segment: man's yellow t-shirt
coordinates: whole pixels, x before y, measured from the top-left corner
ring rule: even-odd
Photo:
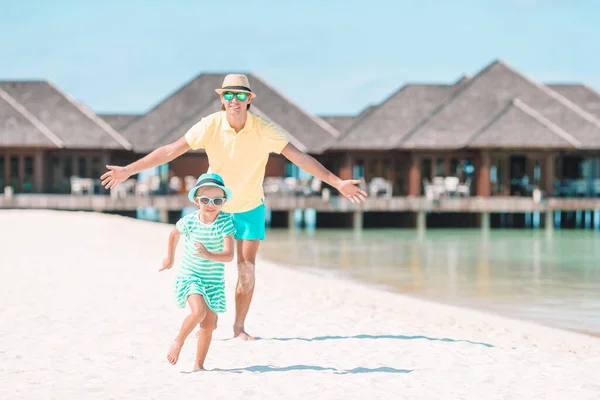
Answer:
[[[238,133],[231,127],[227,120],[225,111],[220,111],[203,118],[188,130],[184,137],[192,149],[204,149],[208,155],[209,165],[209,172],[219,174],[223,179],[225,184],[232,192],[232,199],[223,205],[223,211],[234,213],[249,211],[262,204],[264,198],[263,181],[269,153],[275,153],[280,154],[289,141],[281,131],[273,124],[254,114],[249,112],[243,129]]]

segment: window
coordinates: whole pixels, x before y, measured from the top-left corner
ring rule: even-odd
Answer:
[[[5,177],[5,157],[2,155],[0,155],[0,193],[4,191],[4,187],[6,186]]]
[[[24,156],[24,174],[23,187],[23,191],[29,193],[33,192],[34,165],[34,158],[31,156]]]
[[[91,159],[91,172],[92,178],[96,178],[100,177],[101,173],[101,160],[99,156],[93,156]]]
[[[355,165],[353,168],[353,179],[360,179],[365,177],[365,173],[364,166],[362,165]]]
[[[63,178],[66,178],[68,181],[73,175],[73,158],[71,157],[65,157],[63,160]]]
[[[424,179],[431,180],[432,176],[432,170],[431,163],[432,165],[431,159],[427,158],[423,158],[421,167],[422,175],[422,179]]]
[[[494,165],[493,164],[490,168],[490,182],[494,184],[497,183],[497,167]]]
[[[445,164],[446,166],[446,160],[443,158],[438,158],[436,164],[435,172],[435,176],[440,177],[445,177],[446,175]]]
[[[9,185],[13,187],[16,191],[20,191],[21,189],[20,181],[19,177],[20,157],[18,156],[10,156],[9,169],[10,176],[9,181]]]
[[[297,178],[299,169],[296,165],[290,162],[287,162],[285,166],[285,176],[288,177],[293,177]]]
[[[534,171],[533,173],[534,177],[533,178],[534,182],[539,182],[541,178],[541,168],[538,160],[535,161]]]
[[[474,163],[472,159],[467,159],[462,161],[462,168],[465,176],[465,180],[466,180],[473,177],[472,176],[475,171]]]
[[[392,167],[392,163],[390,159],[385,159],[383,162],[383,170],[382,174],[384,178],[384,179],[389,180],[392,178],[392,174],[393,172]]]
[[[497,161],[497,192],[499,193],[503,193],[504,189],[503,181],[505,177],[504,176],[505,161],[504,158],[499,158]]]
[[[294,164],[288,161],[285,165],[285,176],[287,177],[291,177],[299,179],[310,179],[311,175],[307,173]]]
[[[368,168],[366,172],[368,175],[369,180],[375,177],[379,177],[380,174],[379,169],[379,163],[377,159],[373,159],[369,161]]]
[[[55,193],[59,193],[61,189],[61,177],[60,160],[56,154],[50,158],[50,173],[51,179],[50,186],[51,190]]]
[[[450,174],[453,176],[461,178],[460,177],[461,171],[460,169],[459,160],[455,158],[452,158],[450,161]]]
[[[83,178],[87,178],[89,177],[87,169],[87,159],[84,157],[78,157],[78,176]]]

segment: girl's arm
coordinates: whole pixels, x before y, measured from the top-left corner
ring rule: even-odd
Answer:
[[[178,242],[180,238],[180,233],[175,227],[171,232],[169,236],[168,243],[168,252],[167,256],[163,261],[163,266],[159,271],[171,268],[174,262],[174,257]]]
[[[197,250],[196,254],[201,256],[206,259],[219,262],[229,262],[233,260],[234,254],[234,244],[233,235],[230,235],[224,238],[224,250],[221,252],[211,252],[206,249],[201,243],[196,243]]]

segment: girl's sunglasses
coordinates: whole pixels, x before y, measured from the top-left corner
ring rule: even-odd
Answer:
[[[248,95],[248,93],[244,92],[224,92],[223,95],[224,99],[228,101],[229,101],[233,100],[234,96],[240,101],[244,101],[247,99]]]
[[[196,197],[200,202],[203,205],[207,206],[211,203],[215,205],[216,206],[222,206],[225,202],[226,198],[221,197],[213,198],[205,196],[196,196]]]

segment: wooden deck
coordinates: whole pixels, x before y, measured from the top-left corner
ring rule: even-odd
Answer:
[[[268,196],[265,202],[266,206],[273,211],[285,211],[310,208],[320,212],[352,212],[356,211],[371,212],[424,212],[504,213],[544,212],[550,210],[574,211],[579,210],[600,210],[600,198],[550,198],[536,204],[531,198],[509,197],[487,197],[446,198],[434,203],[422,197],[395,197],[390,199],[378,198],[368,198],[365,203],[358,205],[353,204],[346,200],[336,197],[327,202],[319,197],[278,197]],[[0,195],[0,208],[27,209],[90,210],[102,212],[107,211],[133,211],[139,208],[150,207],[168,211],[178,211],[191,205],[186,196],[182,195],[114,198],[107,195],[82,195],[78,196],[53,194],[17,194],[10,198]]]

